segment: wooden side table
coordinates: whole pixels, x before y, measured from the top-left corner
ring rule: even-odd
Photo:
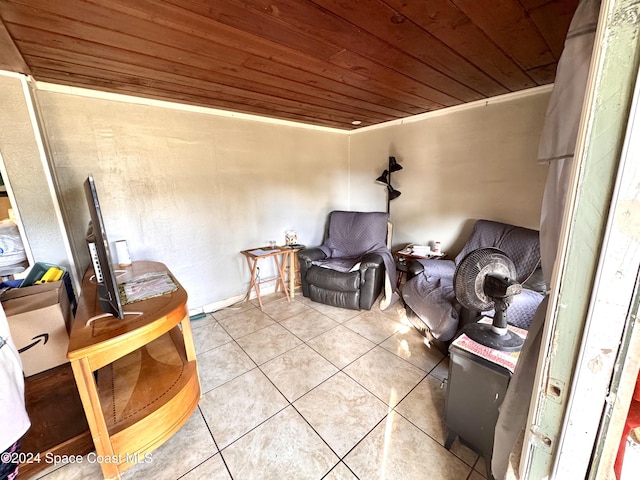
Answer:
[[[125,305],[123,310],[143,313],[121,320],[110,316],[98,319],[87,325],[87,320],[100,313],[96,296],[96,283],[89,279],[94,272],[90,268],[84,277],[76,315],[70,335],[68,355],[97,454],[104,477],[108,479],[119,479],[122,472],[139,462],[148,460],[150,453],[172,436],[186,422],[198,405],[201,390],[196,361],[196,356],[187,305],[187,292],[178,284],[178,290],[160,296]],[[155,262],[134,262],[120,279],[125,282],[144,273],[169,271],[163,264]]]
[[[269,282],[276,281],[276,291],[282,288],[288,301],[290,301],[290,295],[285,282],[285,276],[284,269],[287,261],[293,253],[291,249],[283,247],[261,247],[257,248],[245,250],[239,252],[245,256],[250,271],[251,277],[247,293],[245,297],[245,301],[249,299],[252,291],[255,291],[261,310],[263,309],[260,292],[260,284]],[[277,273],[276,277],[264,279],[259,279],[257,274],[259,261],[266,258],[273,258],[277,269]],[[290,260],[289,269],[290,276],[293,263]]]

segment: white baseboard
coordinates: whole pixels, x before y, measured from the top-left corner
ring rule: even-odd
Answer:
[[[189,309],[189,315],[192,316],[203,313],[211,313],[231,306],[240,302],[246,298],[246,294],[242,294],[216,302],[210,303],[200,307]],[[275,293],[275,285],[261,288],[261,295],[267,295]],[[255,292],[252,292],[250,299],[255,299],[256,297]]]

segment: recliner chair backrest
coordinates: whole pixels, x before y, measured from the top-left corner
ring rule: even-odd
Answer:
[[[540,261],[540,254],[539,231],[488,220],[478,220],[474,226],[471,236],[454,261],[457,266],[468,253],[479,248],[494,247],[504,252],[515,263],[517,275],[516,281],[522,283],[530,276],[539,265]]]
[[[388,214],[381,212],[362,212],[334,211],[330,214],[328,234],[323,245],[331,250],[331,256],[354,256],[381,247],[387,246],[388,236]]]

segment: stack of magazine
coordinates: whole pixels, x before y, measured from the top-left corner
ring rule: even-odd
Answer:
[[[155,272],[148,273],[135,277],[129,281],[119,285],[120,294],[123,304],[131,303],[159,296],[176,291],[178,287],[171,277],[168,272]]]

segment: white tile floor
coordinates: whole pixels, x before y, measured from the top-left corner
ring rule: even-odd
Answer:
[[[425,345],[423,339],[407,322],[400,301],[383,313],[377,305],[367,312],[339,309],[312,302],[298,294],[290,303],[274,294],[268,298],[263,312],[249,301],[192,322],[203,392],[199,407],[179,432],[152,454],[149,462],[135,466],[123,475],[124,479],[151,479],[155,480],[192,479],[359,479],[482,480],[485,471],[484,461],[457,440],[450,452],[443,447],[446,434],[443,422],[445,393],[441,385],[447,374],[448,360],[440,352]],[[42,478],[47,480],[101,478],[99,465],[86,459],[81,463],[69,464],[47,472]]]

